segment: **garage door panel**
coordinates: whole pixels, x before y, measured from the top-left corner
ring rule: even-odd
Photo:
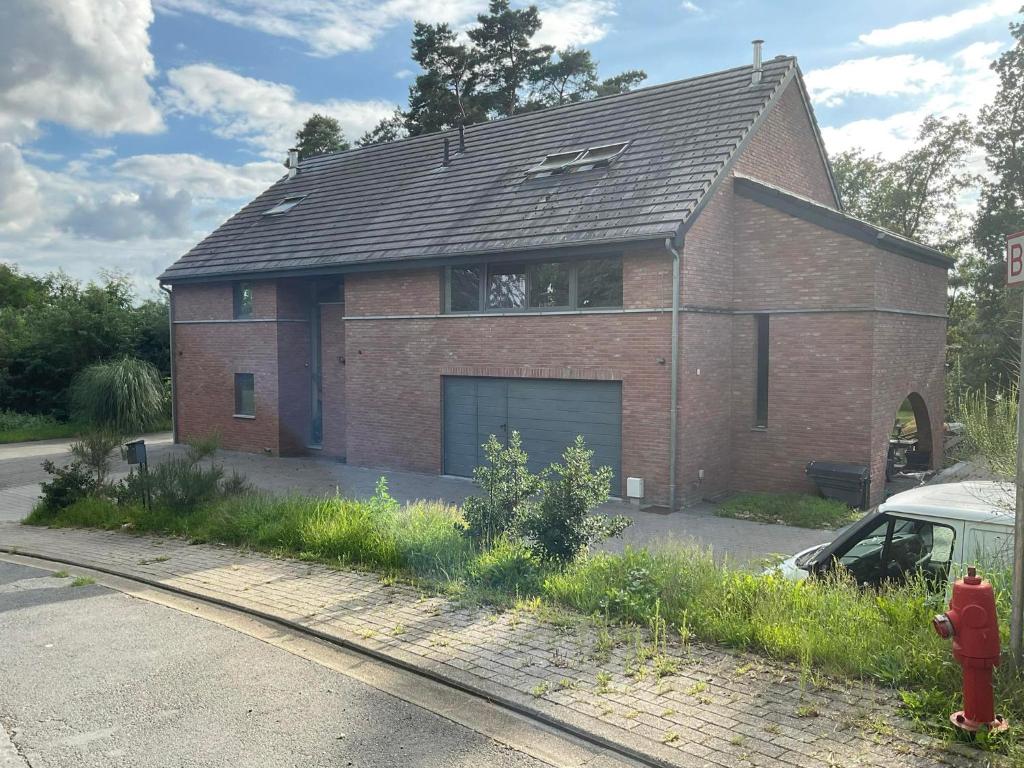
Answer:
[[[614,471],[613,493],[618,494],[621,456],[621,384],[617,382],[598,382],[558,380],[495,379],[460,377],[445,377],[445,471],[452,474],[472,475],[468,457],[473,454],[472,443],[476,443],[474,467],[485,460],[481,446],[492,433],[504,441],[513,429],[519,432],[529,457],[530,470],[537,471],[560,459],[566,447],[581,433],[589,449],[594,450],[594,466],[610,466]]]

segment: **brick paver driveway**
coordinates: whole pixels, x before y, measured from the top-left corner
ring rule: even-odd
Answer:
[[[229,451],[219,451],[217,460],[229,470],[237,470],[259,488],[276,493],[371,495],[378,478],[384,474],[388,479],[392,495],[401,500],[438,499],[459,503],[474,490],[473,484],[467,479],[351,466],[334,461],[309,458],[279,458]],[[712,547],[717,552],[743,562],[774,554],[791,554],[832,538],[835,533],[714,517],[711,505],[704,504],[670,515],[645,512],[627,504],[612,501],[603,508],[609,514],[624,514],[635,520],[622,539],[609,542],[607,548],[618,551],[626,544],[642,546],[655,542],[663,544],[672,539],[695,540]],[[45,458],[60,463],[68,461],[68,440],[0,445],[0,520],[19,520],[30,510],[38,492],[38,484],[47,478],[40,465]],[[151,464],[180,451],[183,447],[172,445],[169,433],[147,436]],[[127,467],[122,465],[117,473],[126,473]]]

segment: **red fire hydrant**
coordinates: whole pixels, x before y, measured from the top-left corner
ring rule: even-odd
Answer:
[[[990,731],[1004,730],[1009,726],[1004,718],[995,714],[992,681],[992,670],[1000,662],[1000,641],[993,589],[990,582],[982,580],[977,574],[975,567],[969,567],[967,576],[955,582],[949,610],[933,619],[934,630],[943,638],[953,638],[953,655],[962,667],[964,709],[951,715],[950,720],[957,728],[974,733],[984,726]]]

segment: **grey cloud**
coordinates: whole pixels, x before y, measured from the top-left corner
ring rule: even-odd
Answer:
[[[103,240],[127,240],[143,237],[162,239],[188,236],[191,231],[192,196],[185,189],[173,194],[158,188],[150,188],[140,193],[137,198],[110,198],[99,201],[90,200],[77,203],[63,222],[63,229],[81,237]]]

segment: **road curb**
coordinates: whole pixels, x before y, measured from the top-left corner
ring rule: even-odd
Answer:
[[[310,637],[424,678],[483,700],[513,713],[640,764],[657,768],[678,768],[692,764],[689,760],[681,761],[668,760],[637,747],[607,738],[592,730],[586,729],[508,696],[485,688],[468,680],[441,674],[397,656],[368,646],[353,639],[315,629],[271,613],[239,604],[233,601],[161,582],[157,580],[85,561],[67,559],[25,549],[21,547],[0,544],[0,553],[34,558],[43,561],[87,569],[238,612],[248,616],[281,626],[299,634]]]

